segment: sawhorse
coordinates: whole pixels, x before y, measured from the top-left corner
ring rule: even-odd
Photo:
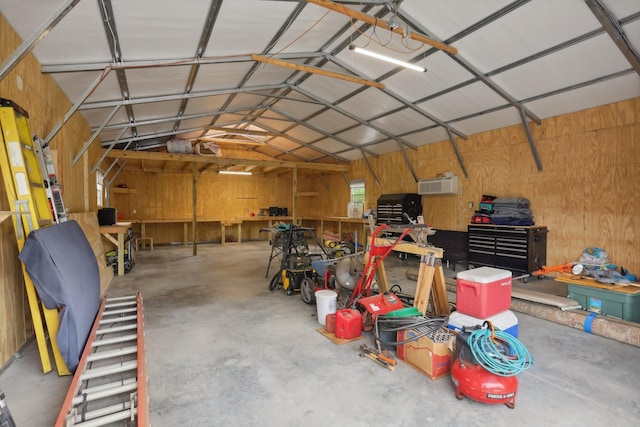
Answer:
[[[422,314],[426,314],[430,300],[433,302],[432,307],[433,314],[437,316],[450,314],[450,309],[448,301],[446,285],[442,261],[443,249],[435,247],[423,246],[413,243],[403,242],[397,244],[394,249],[396,251],[409,254],[420,255],[421,258],[415,294],[414,301],[414,305]],[[378,266],[377,275],[378,289],[380,293],[389,291],[386,273],[382,264]],[[393,243],[385,238],[376,238],[376,244],[381,246]]]

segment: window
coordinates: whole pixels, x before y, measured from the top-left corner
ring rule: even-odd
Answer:
[[[104,175],[102,171],[97,169],[96,174],[96,178],[97,200],[97,206],[102,208],[103,204],[103,191]]]
[[[365,180],[351,180],[350,183],[350,194],[351,202],[360,203],[364,206],[365,202]]]

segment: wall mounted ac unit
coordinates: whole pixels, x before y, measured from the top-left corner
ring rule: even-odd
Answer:
[[[423,195],[432,195],[455,194],[458,192],[458,177],[454,175],[450,176],[440,177],[436,178],[419,180],[418,185],[418,194]]]

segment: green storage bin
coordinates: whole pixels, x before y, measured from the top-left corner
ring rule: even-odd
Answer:
[[[640,322],[640,292],[634,293],[600,289],[571,284],[567,284],[567,288],[570,298],[575,300],[586,310],[634,322]]]

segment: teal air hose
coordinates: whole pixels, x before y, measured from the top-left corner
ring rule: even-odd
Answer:
[[[503,331],[495,331],[491,328],[489,329],[478,329],[473,331],[468,338],[468,343],[473,355],[476,359],[485,369],[494,374],[507,377],[514,376],[527,369],[534,363],[533,359],[531,355],[524,345],[515,337]]]

